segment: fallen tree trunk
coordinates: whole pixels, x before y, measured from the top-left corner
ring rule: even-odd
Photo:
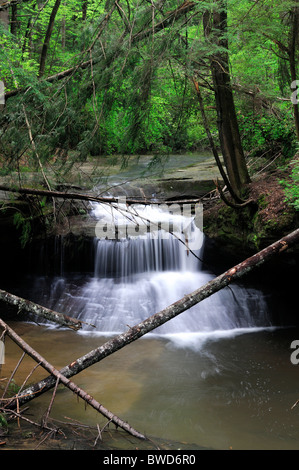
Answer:
[[[54,377],[60,381],[64,385],[86,402],[92,407],[116,425],[120,427],[132,435],[141,439],[146,439],[144,435],[137,431],[128,424],[108,410],[101,404],[77,385],[69,380],[64,376],[52,365],[31,347],[21,338],[17,335],[15,331],[7,325],[4,321],[0,319],[0,326],[11,339],[25,352]]]
[[[58,324],[62,326],[70,328],[74,330],[78,330],[82,327],[82,323],[80,320],[72,318],[66,315],[56,312],[52,310],[39,305],[31,301],[22,298],[7,292],[3,290],[0,290],[0,300],[8,304],[18,308],[18,313],[25,311],[29,313],[34,315],[39,316],[47,320]]]
[[[85,369],[109,356],[113,353],[119,350],[182,313],[203,300],[255,269],[261,266],[275,256],[291,247],[299,241],[299,228],[291,233],[220,275],[193,292],[184,296],[183,298],[131,328],[126,332],[117,336],[99,347],[91,351],[60,370],[61,374],[68,378],[73,376]],[[55,386],[55,378],[49,376],[38,383],[34,384],[25,391],[22,398],[18,400],[19,404],[23,404],[36,397]],[[17,400],[15,400],[9,405],[13,408],[17,406]]]

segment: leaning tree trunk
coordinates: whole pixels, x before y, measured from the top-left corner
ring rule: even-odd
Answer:
[[[186,295],[181,299],[155,314],[121,334],[76,360],[59,371],[65,378],[70,378],[85,369],[109,356],[113,353],[117,351],[167,322],[220,290],[263,264],[274,256],[284,251],[299,242],[299,228],[295,231],[230,269],[207,283],[195,291]],[[55,386],[56,380],[52,375],[26,389],[21,396],[10,403],[9,408],[14,408],[19,405],[20,406],[45,392]]]
[[[204,16],[204,29],[206,37],[212,41],[212,45],[215,49],[211,62],[211,69],[216,102],[217,116],[217,122],[221,149],[231,186],[236,194],[240,197],[243,187],[251,181],[248,172],[241,141],[235,108],[233,93],[229,68],[227,28],[227,12],[225,0],[218,0],[216,9],[211,15],[208,11]]]

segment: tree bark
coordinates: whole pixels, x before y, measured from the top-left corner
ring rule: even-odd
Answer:
[[[291,12],[292,23],[291,27],[291,31],[290,35],[288,52],[290,67],[290,72],[292,83],[297,83],[297,72],[296,68],[297,64],[297,59],[296,61],[298,39],[299,29],[299,5],[294,5]],[[297,138],[299,141],[299,107],[298,103],[293,105],[294,121]],[[298,91],[298,85],[297,87],[297,93]]]
[[[97,202],[102,203],[107,203],[111,204],[120,202],[118,197],[104,197],[92,195],[77,193],[70,193],[58,191],[32,189],[30,188],[17,188],[0,185],[0,191],[17,193],[27,195],[56,198],[76,200],[80,200]],[[136,204],[150,205],[159,204],[173,204],[194,203],[199,202],[199,199],[195,199],[193,200],[189,199],[183,200],[181,199],[177,201],[176,200],[166,201],[153,201],[146,199],[142,199],[126,198],[125,201],[127,205]]]
[[[86,0],[84,0],[82,4],[82,21],[84,22],[86,19],[87,15],[88,1]]]
[[[0,2],[0,11],[4,11],[10,8],[11,6],[21,4],[19,3],[24,3],[32,0],[14,0],[8,1],[4,0]]]
[[[229,180],[234,192],[240,197],[242,190],[250,181],[241,141],[235,108],[229,68],[227,28],[227,8],[225,0],[217,0],[217,9],[212,13],[206,12],[203,19],[205,36],[209,39],[213,36],[215,36],[212,40],[212,46],[216,48],[211,61],[211,69],[216,102],[217,116],[217,121],[220,144]]]
[[[128,424],[108,410],[82,389],[62,375],[57,369],[31,347],[10,328],[4,321],[0,319],[0,326],[11,339],[25,352],[53,376],[92,407],[116,425],[120,427],[132,435],[141,439],[146,439],[145,436],[137,431]]]
[[[11,34],[16,35],[18,27],[17,29],[17,26],[18,25],[17,18],[17,4],[12,4],[11,9],[11,13],[10,26]]]
[[[171,26],[173,22],[174,22],[184,15],[190,11],[196,6],[196,2],[186,0],[177,8],[173,11],[167,14],[167,16],[161,21],[147,30],[143,30],[133,35],[132,39],[132,43],[134,43],[152,35],[152,34],[164,29],[167,27]]]
[[[58,324],[65,327],[68,327],[74,330],[79,330],[82,326],[82,321],[72,318],[68,316],[54,311],[39,305],[31,301],[26,300],[22,298],[7,292],[3,290],[0,290],[0,301],[5,302],[5,303],[18,308],[18,313],[25,311],[29,313],[34,315],[39,316],[47,320]]]
[[[85,369],[107,357],[172,319],[225,287],[248,273],[264,264],[265,262],[299,242],[299,228],[291,233],[230,269],[198,289],[145,320],[107,342],[103,345],[91,351],[60,370],[61,374],[68,378],[73,376]],[[22,398],[11,402],[10,407],[15,408],[17,404],[22,405],[55,386],[56,381],[51,375],[38,383],[34,384],[25,391]]]
[[[198,82],[194,78],[193,81],[196,91],[199,103],[201,113],[204,127],[210,144],[211,149],[217,165],[220,173],[227,188],[231,196],[236,203],[232,203],[226,199],[222,192],[220,191],[221,196],[225,203],[230,206],[235,208],[243,207],[254,201],[250,200],[244,201],[235,193],[230,183],[230,181],[225,172],[221,161],[211,132],[209,126],[204,107],[203,101]]]

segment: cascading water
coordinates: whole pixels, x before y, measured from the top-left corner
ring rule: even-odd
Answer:
[[[101,204],[95,204],[93,214],[99,224],[96,229],[94,275],[80,283],[66,278],[59,278],[53,283],[49,303],[52,308],[78,318],[85,322],[83,332],[105,335],[121,333],[203,285],[215,276],[204,269],[200,260],[204,240],[202,232],[196,224],[194,214],[181,215],[159,207],[147,206],[131,209],[129,215],[125,204],[114,211]],[[179,344],[196,346],[209,337],[233,334],[271,325],[266,316],[267,309],[263,297],[258,291],[234,285],[224,289],[203,301],[157,329],[153,333],[171,338]],[[172,234],[162,229],[171,227]]]

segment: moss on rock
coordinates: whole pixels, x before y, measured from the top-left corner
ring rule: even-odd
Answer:
[[[299,218],[297,210],[286,201],[284,190],[279,182],[282,176],[281,170],[271,174],[263,174],[248,186],[248,196],[254,200],[253,204],[237,209],[227,206],[224,202],[220,201],[212,207],[204,211],[204,231],[207,236],[215,241],[219,247],[228,252],[236,252],[237,249],[240,254],[250,254],[259,250],[272,243],[298,227]]]

